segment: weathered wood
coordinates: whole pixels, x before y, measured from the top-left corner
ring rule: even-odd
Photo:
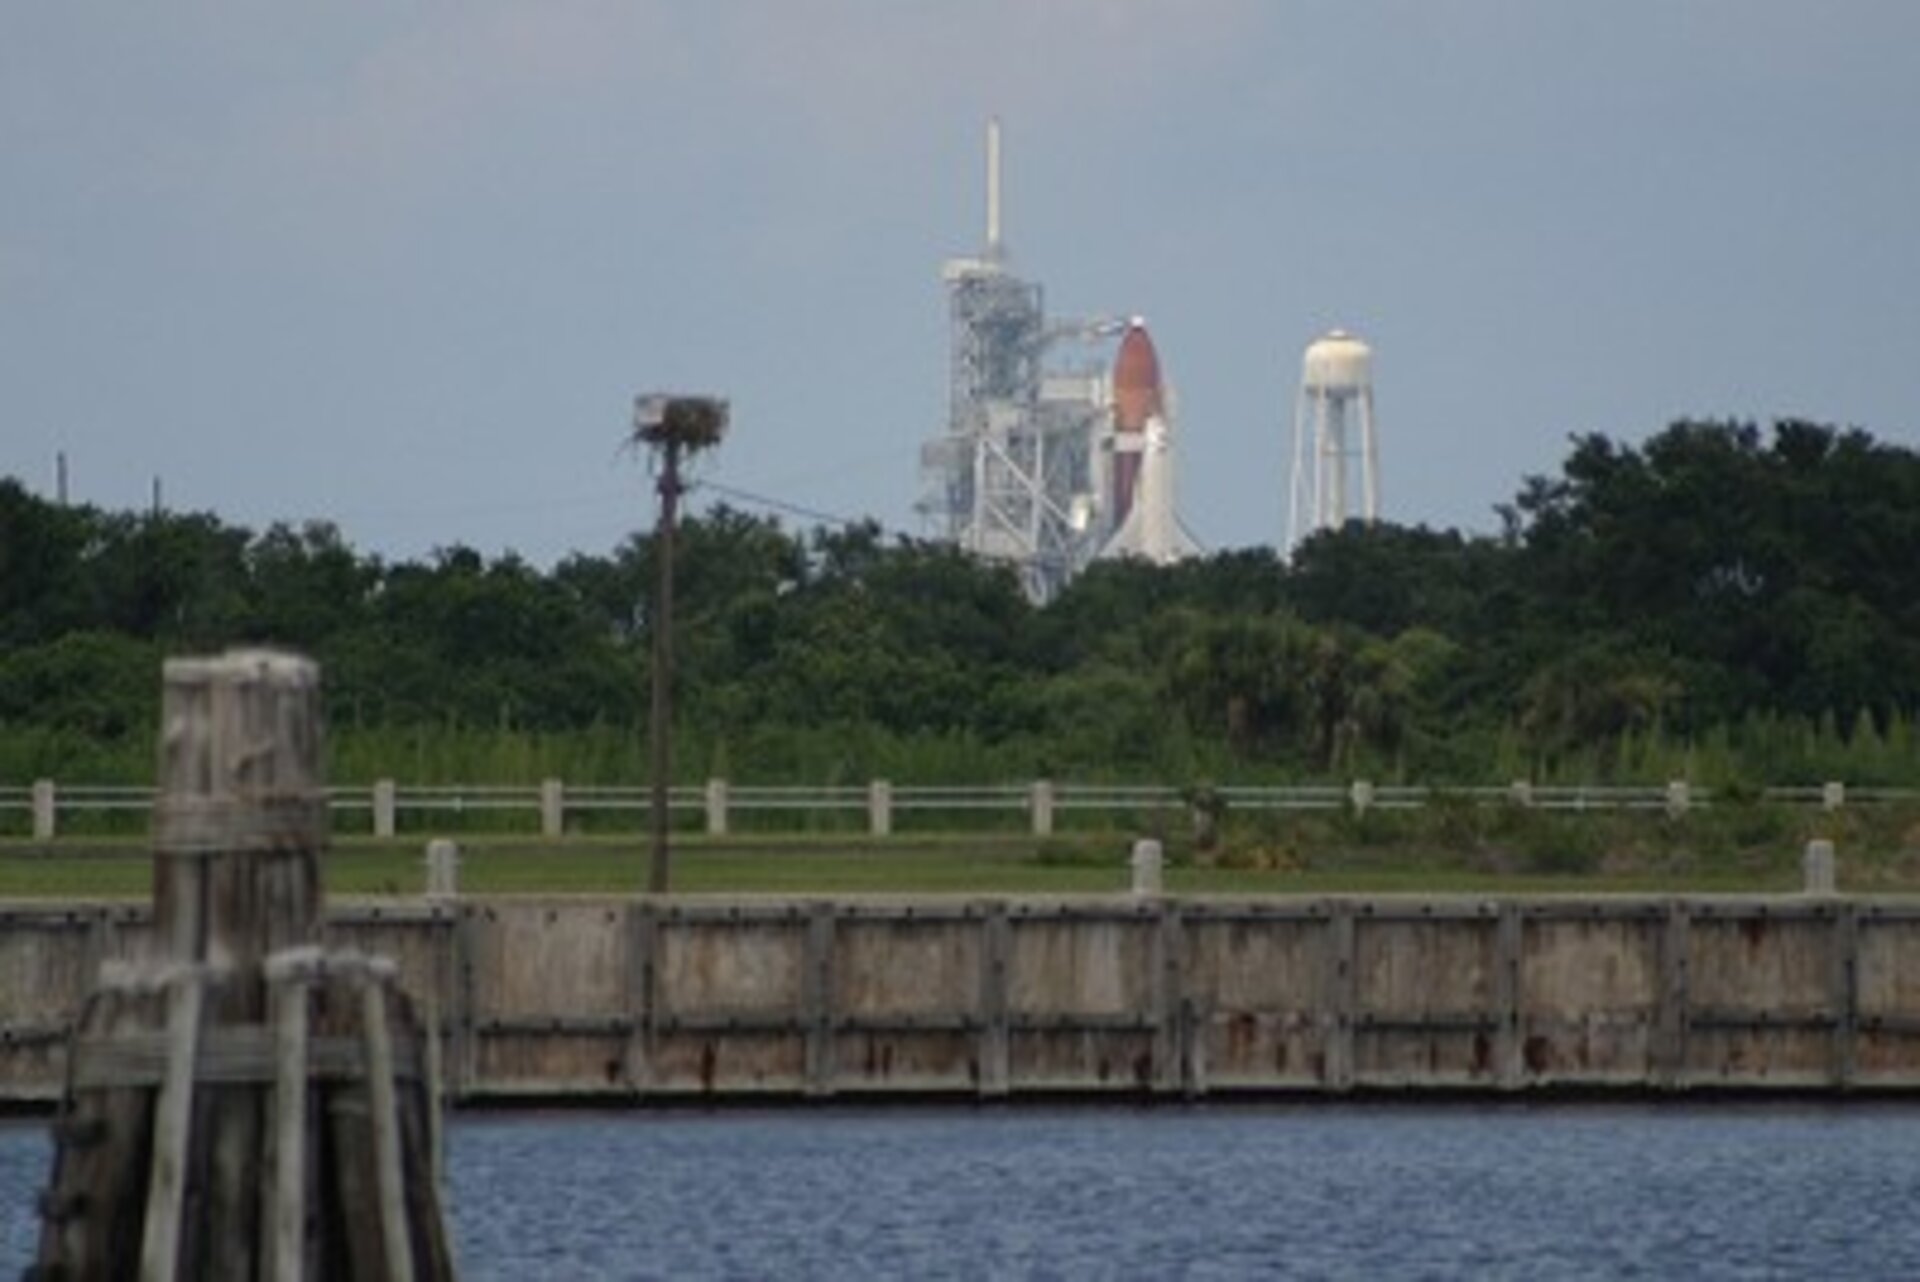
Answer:
[[[1205,1079],[1194,1072],[1194,1051],[1189,1004],[1184,984],[1186,936],[1178,903],[1164,902],[1155,925],[1150,963],[1152,971],[1150,983],[1151,1018],[1154,1027],[1153,1058],[1153,1090],[1164,1093],[1183,1091],[1195,1096],[1205,1093]]]
[[[273,1125],[270,1133],[271,1203],[269,1215],[271,1246],[267,1259],[270,1282],[299,1282],[304,1275],[306,1246],[309,1025],[310,984],[318,967],[319,949],[304,949],[269,957],[270,1012],[274,1030],[274,1064]]]
[[[94,907],[88,914],[88,937],[86,969],[89,974],[98,975],[102,967],[119,956],[120,948],[119,932],[114,910],[106,905]]]
[[[833,1092],[1167,1091],[1452,1090],[1515,1086],[1584,1090],[1688,1086],[1911,1091],[1920,1086],[1920,918],[1907,900],[1767,896],[1662,898],[1161,900],[1141,905],[1120,893],[1068,902],[872,898],[833,904],[834,946],[807,945],[817,904],[807,901],[502,899],[431,910],[421,902],[359,907],[346,920],[389,920],[418,990],[454,990],[450,923],[468,908],[487,919],[473,953],[475,1096],[664,1100],[697,1094],[802,1095],[823,1076]],[[60,1006],[25,1002],[15,991],[75,970],[93,947],[94,914],[79,907],[0,919],[0,1056],[23,1064],[34,1048],[9,1040],[62,1018]],[[111,1033],[94,1014],[73,1077],[81,1092],[154,1090],[164,1077],[164,1017],[128,998]],[[219,1023],[212,997],[196,1073],[203,1086],[270,1082],[272,1040],[263,1027]],[[310,1059],[315,1098],[363,1071],[359,1024],[313,1035]],[[402,1099],[427,1060],[395,1034],[395,1067]],[[1858,956],[1849,1000],[1843,910],[1853,913]],[[633,937],[650,920],[664,946],[648,980],[649,947]],[[1176,908],[1185,945],[1169,948],[1168,924]],[[1170,956],[1185,962],[1176,990],[1166,969]],[[130,938],[145,929],[135,916],[120,917]]]
[[[816,1097],[830,1095],[834,1088],[833,1003],[833,965],[836,927],[834,907],[830,902],[810,905],[803,961],[802,998],[806,1023],[805,1092]]]
[[[424,1034],[406,994],[389,981],[387,1003],[396,1063],[395,1086],[408,1231],[415,1276],[433,1282],[446,1282],[455,1276],[453,1251],[442,1212],[443,1187],[439,1172],[441,1154],[431,1133],[439,1127],[438,1076],[406,1072],[404,1050],[420,1043]]]
[[[423,1037],[427,1101],[425,1125],[430,1179],[436,1196],[444,1196],[445,1185],[444,1110],[444,1059],[436,999],[429,993],[425,1003]]]
[[[322,982],[315,988],[317,1042],[349,1037],[357,1049],[355,1073],[329,1083],[320,1095],[324,1122],[319,1138],[324,1160],[315,1197],[320,1243],[315,1276],[390,1281],[400,1277],[451,1278],[451,1256],[439,1214],[425,1114],[432,1088],[419,1072],[409,1073],[401,1048],[417,1044],[422,1034],[403,995],[393,991],[386,962],[349,953],[327,955]]]
[[[244,650],[213,659],[168,662],[161,733],[161,793],[154,812],[153,954],[137,963],[118,962],[111,914],[96,917],[80,945],[101,968],[101,982],[74,1039],[37,1267],[45,1275],[75,1278],[153,1279],[451,1278],[431,1153],[434,1093],[421,1074],[420,1030],[393,985],[393,964],[323,950],[319,858],[325,839],[317,668],[296,656]]]
[[[449,1016],[451,1027],[453,1069],[451,1088],[454,1099],[465,1099],[473,1090],[478,1077],[478,1050],[475,1026],[477,1021],[476,1004],[475,955],[479,908],[463,905],[449,935],[452,977],[452,1005]]]
[[[205,1162],[206,1199],[204,1245],[196,1247],[191,1254],[202,1278],[246,1280],[259,1276],[259,1263],[271,1239],[271,1223],[261,1223],[262,1193],[271,1162],[265,1151],[264,1121],[269,1091],[262,1084],[221,1085],[203,1100],[204,1119],[196,1122],[208,1150]],[[256,1017],[248,1027],[262,1027],[261,1017]]]
[[[374,973],[364,980],[361,991],[361,1023],[367,1054],[368,1091],[376,1175],[379,1230],[384,1250],[386,1276],[396,1282],[411,1282],[413,1274],[401,1156],[400,1123],[394,1085],[392,1042],[387,1016],[387,974]]]
[[[1493,1018],[1496,1024],[1493,1042],[1493,1075],[1497,1086],[1504,1090],[1518,1089],[1522,1083],[1522,975],[1524,921],[1516,905],[1506,903],[1501,909],[1496,930]]]
[[[141,1256],[141,1274],[151,1282],[168,1282],[177,1275],[183,1226],[182,1221],[187,1184],[195,1071],[205,993],[201,974],[185,967],[174,975],[168,993],[167,1041],[168,1049],[166,1077],[158,1098]]]
[[[625,970],[628,986],[626,1007],[632,1021],[625,1049],[623,1076],[628,1090],[638,1094],[647,1091],[654,1083],[654,1061],[658,1014],[656,993],[657,989],[659,933],[657,913],[651,901],[638,901],[629,906],[627,918],[627,964]]]
[[[1358,992],[1355,915],[1352,905],[1342,901],[1330,911],[1325,935],[1323,971],[1326,977],[1323,1020],[1323,1086],[1336,1093],[1350,1090],[1354,1083],[1354,1047]]]
[[[128,1272],[128,1244],[141,1240],[153,1133],[154,1090],[121,1088],[78,1093],[69,1086],[55,1132],[55,1167],[42,1203],[43,1228],[39,1257],[42,1267],[56,1264],[66,1278],[81,1280],[114,1278]],[[69,1060],[70,1077],[77,1074],[87,1038],[121,1030],[164,1027],[164,995],[148,987],[126,985],[99,989],[88,1000],[78,1023],[76,1050]]]
[[[165,665],[158,800],[154,820],[156,922],[165,923],[167,956],[213,960],[241,972],[277,949],[318,941],[320,910],[318,855],[327,831],[327,804],[322,779],[317,667],[303,658],[270,651],[240,651],[209,659],[175,659]]]
[[[320,1182],[322,1263],[317,1276],[386,1280],[385,1244],[381,1233],[377,1170],[370,1127],[371,1107],[368,1086],[363,1076],[327,1091],[324,1098],[324,1130],[320,1140],[326,1152],[325,1173]],[[325,984],[318,992],[317,1031],[330,1036],[352,1036],[357,1030],[358,1000],[342,983]]]
[[[988,906],[981,922],[981,933],[978,1016],[979,1029],[975,1052],[977,1091],[983,1097],[1001,1097],[1009,1092],[1009,1059],[1008,982],[1011,950],[1010,925],[1006,904],[997,902]]]
[[[1858,923],[1856,911],[1851,904],[1838,904],[1835,911],[1831,947],[1831,981],[1834,1018],[1830,1056],[1830,1080],[1834,1087],[1844,1090],[1852,1086],[1855,1077],[1858,1028]]]
[[[1676,899],[1669,904],[1659,947],[1659,988],[1656,1013],[1657,1031],[1651,1076],[1658,1085],[1670,1090],[1684,1090],[1689,1084],[1689,1070],[1691,910],[1687,903]]]

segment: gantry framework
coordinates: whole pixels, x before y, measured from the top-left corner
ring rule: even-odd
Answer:
[[[917,507],[931,532],[981,556],[1013,564],[1030,599],[1043,602],[1054,596],[1097,550],[1106,390],[1097,369],[1048,367],[1048,354],[1071,341],[1095,338],[1112,331],[1106,322],[1047,323],[1042,288],[1009,271],[1000,237],[999,129],[989,123],[987,243],[979,257],[949,260],[942,275],[948,288],[951,337],[949,417],[946,431],[922,447],[923,495]]]

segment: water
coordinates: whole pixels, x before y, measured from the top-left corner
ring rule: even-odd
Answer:
[[[451,1219],[466,1279],[1045,1278],[1859,1278],[1920,1278],[1920,1107],[1909,1105],[1387,1105],[1109,1109],[726,1112],[718,1114],[543,1114],[460,1118],[449,1132]],[[33,1249],[33,1196],[45,1179],[48,1149],[42,1124],[0,1124],[0,1277],[16,1276]]]

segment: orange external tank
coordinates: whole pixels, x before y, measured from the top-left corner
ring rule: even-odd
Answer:
[[[1115,526],[1124,521],[1131,508],[1138,479],[1144,435],[1148,421],[1165,413],[1160,367],[1155,347],[1141,317],[1130,320],[1116,355],[1112,371],[1112,418],[1116,447],[1111,476],[1111,520]]]

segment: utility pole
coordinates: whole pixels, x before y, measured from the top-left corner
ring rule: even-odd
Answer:
[[[648,893],[661,896],[669,890],[674,551],[682,458],[718,445],[728,422],[728,402],[710,397],[651,394],[636,398],[632,440],[653,450],[658,457],[658,513],[655,538],[656,582],[651,624],[649,859]]]
[[[655,541],[656,571],[654,625],[651,630],[650,765],[651,796],[649,805],[650,843],[649,894],[666,894],[669,883],[669,791],[671,752],[674,552],[679,479],[680,442],[670,439],[662,446],[658,488],[659,502]]]

